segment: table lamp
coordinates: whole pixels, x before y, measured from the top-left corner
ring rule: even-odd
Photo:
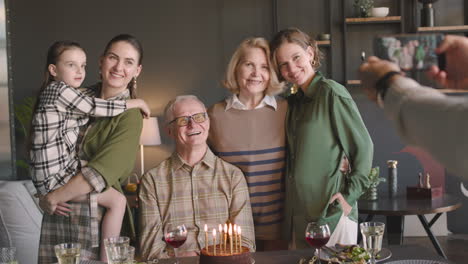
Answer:
[[[141,171],[141,175],[143,175],[144,171],[144,146],[153,146],[160,145],[161,141],[157,118],[155,117],[151,117],[147,119],[143,119],[143,126],[141,135],[140,140],[140,147]]]

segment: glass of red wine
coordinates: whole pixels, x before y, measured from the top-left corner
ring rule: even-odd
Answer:
[[[177,249],[184,244],[187,238],[187,229],[185,225],[184,224],[180,225],[176,225],[166,224],[165,230],[164,237],[165,242],[170,245],[174,248],[175,262],[176,264],[180,263],[177,257]]]
[[[306,240],[311,246],[315,248],[315,252],[318,259],[318,263],[320,263],[320,258],[321,248],[327,244],[330,238],[331,233],[330,232],[329,226],[326,224],[320,224],[316,222],[310,222],[307,226],[305,232],[305,236]]]

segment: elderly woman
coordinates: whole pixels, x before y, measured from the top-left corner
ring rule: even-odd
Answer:
[[[56,244],[68,242],[77,242],[81,244],[81,259],[99,259],[99,232],[102,213],[97,206],[94,194],[112,186],[121,192],[120,182],[130,175],[134,165],[142,124],[142,116],[139,110],[133,109],[114,117],[100,118],[96,119],[86,132],[79,153],[82,160],[86,161],[86,165],[82,166],[81,171],[70,180],[67,184],[43,197],[40,202],[42,210],[50,214],[44,214],[41,231],[39,251],[39,263],[52,263],[57,262],[53,248]],[[132,36],[124,34],[115,37],[108,43],[100,60],[100,70],[102,82],[85,91],[90,95],[110,100],[135,98],[136,80],[142,69],[141,63],[143,56],[142,45]],[[70,202],[73,200],[88,193],[90,198],[80,202]],[[127,214],[127,219],[131,228],[130,235],[134,236],[132,217]],[[70,216],[68,217],[57,214],[58,211],[69,212]]]
[[[315,221],[328,224],[332,232],[329,244],[341,243],[352,244],[357,240],[357,201],[369,183],[368,176],[371,168],[373,153],[373,144],[355,103],[345,87],[332,80],[326,78],[316,70],[320,65],[321,55],[316,43],[306,34],[294,27],[277,32],[271,43],[272,55],[275,66],[282,78],[300,88],[296,94],[291,95],[288,99],[289,108],[287,117],[288,169],[286,183],[286,210],[284,231],[287,238],[295,243],[296,247],[306,247],[304,232],[308,222]],[[340,164],[344,157],[348,158],[352,172],[346,175],[340,171]]]
[[[212,106],[208,111],[211,121],[211,126],[208,140],[209,144],[219,157],[239,167],[244,173],[249,189],[254,221],[257,250],[265,250],[286,248],[285,243],[280,242],[280,226],[283,216],[284,185],[283,187],[286,153],[284,124],[287,107],[286,100],[273,96],[282,91],[282,86],[279,82],[270,62],[270,53],[268,43],[264,38],[249,38],[241,42],[228,64],[223,84],[232,93],[230,97]]]

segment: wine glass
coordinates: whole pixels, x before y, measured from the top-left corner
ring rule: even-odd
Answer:
[[[375,256],[381,251],[382,243],[383,236],[385,228],[385,224],[378,222],[364,222],[360,224],[361,231],[363,238],[363,243],[364,247],[371,257],[370,262],[371,264],[375,264]]]
[[[310,222],[307,226],[305,232],[305,236],[306,240],[311,246],[315,248],[317,259],[318,257],[318,263],[320,263],[320,259],[321,247],[322,247],[327,244],[330,238],[330,230],[328,225],[326,224],[321,224],[317,222]]]
[[[170,245],[174,248],[175,262],[176,264],[180,263],[177,257],[177,248],[184,244],[187,238],[187,229],[185,225],[184,224],[180,225],[175,225],[167,224],[165,228],[164,239],[166,243]]]

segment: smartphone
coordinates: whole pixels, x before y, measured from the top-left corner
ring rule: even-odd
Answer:
[[[391,35],[377,36],[374,40],[374,52],[377,57],[391,61],[397,64],[403,71],[426,70],[432,65],[436,65],[441,69],[445,69],[445,57],[443,53],[439,55],[435,53],[435,50],[443,39],[445,35],[441,34],[401,34],[397,35]]]

